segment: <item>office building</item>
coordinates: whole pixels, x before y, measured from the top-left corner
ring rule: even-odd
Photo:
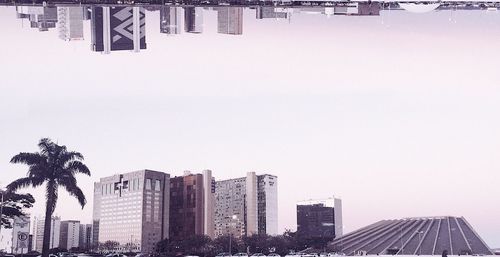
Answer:
[[[184,24],[185,32],[190,33],[202,33],[203,31],[203,8],[201,7],[184,7]]]
[[[45,217],[40,218],[35,218],[34,224],[35,232],[34,238],[35,244],[35,251],[42,252],[43,247],[43,243],[45,223]],[[49,245],[49,249],[55,248],[59,247],[60,243],[60,235],[61,221],[59,217],[56,216],[51,218],[50,240]]]
[[[207,170],[202,174],[192,174],[187,170],[183,176],[171,178],[170,183],[170,238],[177,239],[185,239],[195,235],[207,235],[213,237],[213,232],[208,229],[213,226],[213,213],[205,213],[208,212],[213,212],[213,208],[209,208],[214,205],[213,197],[205,197],[208,195],[213,195],[212,179],[211,171]]]
[[[57,7],[28,6],[16,6],[17,17],[23,19],[28,19],[30,22],[30,27],[35,28],[42,32],[47,31],[51,28],[55,28],[58,20],[57,11]]]
[[[79,246],[80,250],[84,251],[88,251],[91,249],[92,243],[91,245],[92,233],[92,225],[90,224],[80,224],[79,233]]]
[[[29,252],[30,228],[30,216],[22,216],[13,218],[12,237],[12,253],[17,254],[25,254]]]
[[[113,51],[128,50],[138,52],[142,49],[146,49],[146,39],[145,30],[146,20],[144,8],[140,7],[97,6],[92,6],[91,23],[91,38],[92,43],[91,47],[93,51],[105,53],[109,53]]]
[[[246,177],[226,180],[216,182],[215,191],[215,236],[232,235],[236,237],[249,236],[255,234],[263,234],[274,235],[278,234],[278,222],[277,177],[272,175],[261,175],[257,176],[255,172],[249,172]]]
[[[277,11],[278,8],[270,6],[260,6],[256,8],[256,19],[287,19],[289,14],[286,12],[281,11]]]
[[[173,35],[174,34],[180,34],[181,32],[182,9],[183,8],[177,7],[172,7],[162,6],[160,9],[160,33]]]
[[[297,232],[301,237],[308,238],[334,238],[342,235],[342,203],[340,199],[336,198],[328,198],[330,199],[318,200],[312,200],[301,202],[297,204]]]
[[[93,240],[94,245],[108,241],[114,241],[119,244],[112,251],[121,252],[136,252],[147,253],[151,252],[157,242],[169,237],[170,176],[163,172],[148,170],[142,170],[103,178],[94,184]]]
[[[70,250],[75,248],[79,248],[80,225],[79,221],[70,220],[68,221],[61,221],[60,233],[59,248]]]
[[[222,34],[237,35],[241,35],[243,27],[243,7],[219,7],[214,9],[218,12],[217,18],[218,26],[217,32]]]
[[[349,255],[440,255],[446,250],[449,255],[493,255],[493,252],[481,238],[464,217],[451,217],[445,216],[441,217],[410,218],[391,220],[383,220],[345,235],[336,239],[328,246],[329,250],[342,252]]]
[[[59,38],[66,41],[79,40],[83,40],[84,36],[83,31],[84,7],[57,7],[57,11],[59,32]]]

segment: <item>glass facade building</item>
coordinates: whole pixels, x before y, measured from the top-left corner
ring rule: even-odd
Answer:
[[[94,184],[93,242],[95,248],[107,242],[115,242],[115,249],[102,249],[104,250],[120,252],[135,252],[150,253],[157,242],[169,237],[169,213],[170,191],[170,176],[162,172],[147,170],[143,170],[124,174],[119,174],[101,179]]]

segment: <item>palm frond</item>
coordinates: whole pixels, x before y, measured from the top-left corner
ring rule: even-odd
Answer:
[[[46,157],[42,155],[39,153],[30,153],[22,152],[11,158],[10,162],[15,164],[20,163],[28,165],[35,165],[40,164],[46,162]]]
[[[39,186],[40,185],[38,180],[32,177],[24,177],[26,178],[21,178],[14,181],[7,185],[7,190],[11,192],[14,192],[18,190],[19,189],[31,186],[36,187],[35,185]]]
[[[86,200],[85,196],[83,192],[77,185],[75,179],[74,183],[72,182],[61,184],[61,186],[63,186],[69,194],[77,199],[82,208],[86,205]]]
[[[53,152],[55,144],[48,138],[43,138],[39,141],[38,145],[41,150],[42,154],[44,154],[48,155],[48,154]]]
[[[86,165],[79,161],[72,161],[67,165],[66,170],[70,171],[70,172],[74,175],[78,173],[84,174],[90,176],[91,176],[91,174],[89,169]]]

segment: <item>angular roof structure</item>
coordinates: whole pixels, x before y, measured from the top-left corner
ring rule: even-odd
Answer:
[[[492,251],[463,217],[426,217],[424,218],[409,218],[394,220],[383,220],[345,235],[334,240],[328,247],[332,250],[345,253],[347,255],[370,254],[377,254],[382,255],[387,254],[410,255],[441,255],[444,250],[447,250],[449,255],[463,255],[467,254],[490,255],[494,255]]]

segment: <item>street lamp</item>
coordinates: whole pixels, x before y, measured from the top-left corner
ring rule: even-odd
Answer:
[[[1,189],[0,190],[1,197],[0,204],[0,237],[1,235],[2,226],[3,224],[2,219],[3,213],[4,197],[5,191]]]
[[[232,232],[231,228],[232,226],[230,227],[229,240],[229,255],[232,256]],[[233,215],[232,217],[232,221],[236,221],[238,220],[237,215]],[[236,223],[234,223],[235,225],[235,229],[236,227]],[[233,224],[232,222],[231,225]]]

